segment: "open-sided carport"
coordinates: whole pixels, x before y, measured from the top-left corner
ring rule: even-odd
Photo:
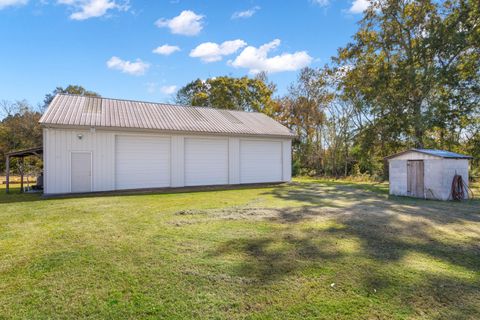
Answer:
[[[20,181],[21,185],[20,189],[22,193],[24,189],[24,160],[26,157],[33,156],[42,157],[43,153],[43,147],[38,147],[21,150],[10,152],[6,154],[6,192],[8,193],[10,190],[10,160],[13,158],[18,158],[20,162],[19,163]]]

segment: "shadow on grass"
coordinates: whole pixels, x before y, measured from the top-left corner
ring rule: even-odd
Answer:
[[[314,261],[325,261],[341,257],[341,253],[328,250],[323,250],[324,247],[315,244],[317,235],[312,233],[299,235],[290,233],[284,233],[278,236],[255,238],[246,238],[236,239],[224,242],[214,251],[209,254],[210,257],[215,257],[234,254],[243,256],[243,261],[234,268],[233,272],[238,276],[256,279],[256,282],[265,283],[269,283],[279,279],[298,270],[301,263],[298,261],[307,261],[310,263]]]
[[[480,234],[473,234],[479,229],[480,215],[478,201],[457,203],[390,197],[383,192],[368,188],[358,188],[354,185],[341,185],[305,183],[299,185],[276,188],[270,193],[283,200],[301,201],[304,207],[276,209],[266,219],[284,225],[275,235],[254,237],[241,237],[221,243],[210,256],[233,256],[242,258],[232,271],[236,276],[254,278],[256,283],[268,284],[293,274],[302,274],[308,268],[335,268],[334,273],[339,275],[353,268],[364,268],[356,274],[339,276],[343,280],[367,295],[376,290],[388,291],[396,300],[398,306],[405,304],[415,310],[427,310],[436,313],[439,319],[466,319],[480,313],[480,285],[479,281],[480,267]],[[445,239],[442,228],[460,228],[458,232],[469,229],[469,238]],[[426,265],[417,270],[408,266],[411,254],[426,258]],[[358,248],[351,253],[336,245],[350,241],[358,244]],[[307,222],[315,219],[335,222],[319,229]],[[390,267],[397,271],[397,275],[389,274]],[[369,267],[365,268],[365,260]]]
[[[407,307],[411,316],[402,318],[443,319],[447,320],[454,319],[477,319],[480,311],[479,298],[480,285],[474,281],[470,281],[441,274],[436,274],[432,272],[424,271],[415,279],[410,279],[406,272],[393,274],[390,272],[372,268],[366,268],[356,283],[359,289],[359,294],[380,299],[386,299],[385,303],[396,305],[402,308]]]
[[[318,183],[298,183],[278,188],[273,189],[269,194],[282,200],[302,202],[304,206],[310,206],[315,207],[322,206],[337,207],[342,208],[346,211],[353,210],[371,212],[394,212],[407,214],[413,216],[423,217],[431,220],[437,223],[451,223],[461,221],[465,221],[480,222],[480,200],[468,200],[462,202],[427,200],[405,197],[388,196],[388,190],[384,186],[364,184],[352,184],[346,183],[336,184],[330,181]]]
[[[225,242],[218,246],[212,255],[217,256],[233,254],[239,254],[245,257],[240,273],[244,276],[255,276],[262,280],[268,281],[277,277],[281,277],[297,269],[295,261],[304,259],[310,262],[321,260],[335,259],[342,256],[341,251],[336,250],[336,242],[351,238],[361,246],[361,255],[382,263],[396,263],[412,252],[418,253],[476,272],[480,272],[480,234],[477,242],[465,243],[447,243],[438,239],[442,237],[432,237],[429,231],[430,226],[426,223],[421,221],[403,221],[394,214],[383,214],[356,212],[354,208],[350,208],[350,212],[345,214],[338,211],[315,210],[311,207],[278,209],[275,216],[266,217],[268,220],[288,225],[314,218],[334,219],[336,225],[324,229],[306,228],[300,233],[287,231],[270,237],[252,238],[239,238]]]
[[[326,231],[336,233],[342,237],[353,237],[360,240],[365,251],[373,258],[381,260],[400,260],[406,251],[415,251],[427,254],[476,271],[480,271],[480,247],[479,242],[470,244],[448,245],[431,236],[431,227],[459,223],[480,223],[480,207],[478,201],[448,202],[396,197],[392,197],[349,185],[340,185],[328,188],[318,184],[309,184],[302,188],[279,188],[272,191],[275,196],[287,200],[301,199],[307,205],[301,210],[278,210],[278,221],[287,223],[297,222],[319,216],[328,214],[328,208],[319,207],[318,204],[323,204],[328,199],[343,208],[329,213],[344,228],[332,228]],[[480,242],[480,233],[477,238]],[[473,264],[476,260],[477,265]],[[403,216],[402,220],[399,215]]]
[[[456,244],[449,243],[439,240],[439,235],[432,237],[431,234],[430,224],[419,221],[409,221],[401,220],[395,215],[365,214],[367,215],[358,215],[344,216],[339,218],[338,222],[342,224],[345,228],[330,228],[325,231],[334,234],[338,237],[351,237],[359,239],[363,252],[369,257],[382,262],[395,262],[401,260],[406,254],[414,252],[427,255],[445,262],[462,267],[475,272],[480,272],[480,246],[477,242],[465,243],[459,242]]]

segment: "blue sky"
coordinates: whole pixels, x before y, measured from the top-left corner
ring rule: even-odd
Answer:
[[[368,0],[302,0],[262,1],[258,0],[204,1],[168,0],[164,1],[116,0],[0,0],[0,100],[13,100],[25,99],[35,105],[43,100],[45,94],[60,86],[79,84],[104,96],[111,97],[152,101],[171,101],[175,90],[192,80],[224,75],[239,77],[265,71],[269,73],[269,78],[278,85],[278,94],[285,93],[290,83],[295,80],[298,70],[305,66],[317,67],[327,63],[338,47],[345,45],[354,33]]]

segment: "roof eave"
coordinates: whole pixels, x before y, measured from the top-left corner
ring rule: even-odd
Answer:
[[[149,128],[118,127],[96,126],[88,126],[70,125],[56,124],[41,122],[40,123],[41,126],[46,129],[50,128],[57,129],[69,129],[84,130],[88,130],[93,128],[97,130],[114,131],[144,132],[152,133],[169,134],[201,135],[229,136],[248,137],[268,138],[285,139],[294,139],[296,135],[270,134],[240,133],[230,132],[220,132],[198,131],[174,130],[153,129]]]
[[[471,156],[466,155],[454,156],[446,156],[438,155],[428,152],[418,149],[411,149],[411,151],[413,151],[437,157],[447,159],[473,159],[473,157]]]

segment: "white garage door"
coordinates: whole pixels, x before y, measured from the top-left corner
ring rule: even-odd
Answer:
[[[278,182],[282,181],[282,143],[278,141],[243,140],[240,140],[240,183]]]
[[[125,189],[146,188],[165,187],[170,186],[170,137],[131,136],[116,136],[115,169],[116,189]]]
[[[228,184],[228,139],[212,139],[190,138],[185,138],[185,186],[204,185],[211,185]]]

